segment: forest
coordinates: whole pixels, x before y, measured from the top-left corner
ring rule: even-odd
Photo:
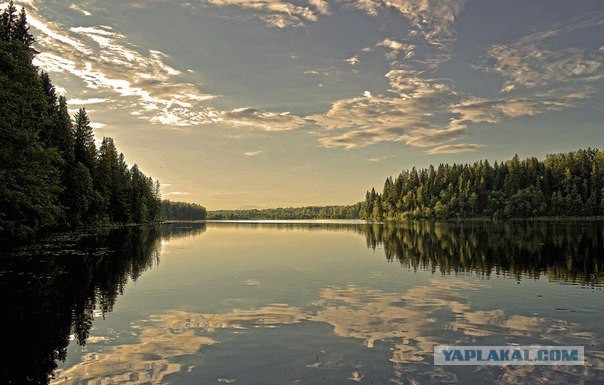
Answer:
[[[367,192],[360,209],[360,219],[395,220],[419,218],[443,219],[485,217],[496,219],[571,216],[599,216],[604,214],[604,151],[589,148],[566,153],[548,154],[543,162],[534,157],[522,160],[516,155],[509,161],[491,164],[486,160],[468,164],[442,164],[421,169],[414,168],[402,172],[394,179],[388,176],[381,193],[373,189]]]
[[[98,149],[86,109],[82,108],[71,118],[65,96],[58,95],[48,74],[39,70],[31,63],[38,52],[32,47],[35,38],[29,33],[25,9],[18,12],[12,1],[0,14],[0,239],[24,239],[45,231],[93,225],[153,222],[160,218],[161,206],[160,184],[144,174],[136,164],[128,167],[123,154],[119,153],[112,138],[104,137]]]
[[[347,206],[315,206],[263,209],[233,210],[218,210],[208,212],[208,219],[215,220],[277,220],[292,219],[296,220],[305,219],[358,219],[361,203]]]
[[[98,149],[91,123],[85,108],[81,108],[71,117],[65,96],[57,94],[49,75],[32,64],[37,51],[33,48],[34,38],[29,32],[25,9],[18,12],[12,1],[0,14],[0,239],[25,239],[41,232],[112,224],[147,223],[165,219],[197,220],[210,219],[352,219],[382,220],[491,218],[497,219],[551,216],[604,216],[604,152],[599,149],[583,149],[567,153],[549,154],[543,161],[533,157],[522,160],[516,155],[513,159],[492,164],[487,159],[470,164],[441,164],[420,169],[414,168],[401,172],[396,178],[388,177],[381,192],[368,190],[363,201],[347,206],[316,206],[255,210],[224,210],[207,212],[201,205],[161,200],[160,182],[145,175],[136,164],[129,166],[111,137],[103,137]]]
[[[164,199],[161,205],[161,218],[164,220],[202,220],[206,219],[206,208],[196,203],[176,202]]]

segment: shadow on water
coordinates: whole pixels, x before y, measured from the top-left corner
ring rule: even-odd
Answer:
[[[51,373],[57,366],[57,360],[65,360],[67,347],[72,338],[80,345],[85,345],[95,317],[111,312],[118,296],[123,294],[125,286],[130,280],[135,281],[146,271],[159,263],[162,239],[202,234],[205,229],[204,225],[189,226],[133,227],[95,233],[57,235],[30,246],[0,251],[0,289],[2,301],[1,305],[0,322],[5,332],[13,336],[10,353],[2,359],[0,377],[3,384],[48,384]]]

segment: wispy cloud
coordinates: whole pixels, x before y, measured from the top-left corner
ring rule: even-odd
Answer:
[[[92,13],[86,10],[75,4],[72,4],[68,7],[71,9],[79,12],[86,16],[91,16],[92,14]]]
[[[560,37],[580,29],[590,29],[597,33],[604,27],[604,18],[598,18],[575,23],[571,25],[564,25],[531,34],[512,44],[495,44],[489,49],[488,54],[491,62],[480,67],[485,71],[499,74],[503,79],[502,92],[510,92],[521,88],[528,89],[556,86],[561,83],[567,83],[592,82],[604,79],[604,52],[600,49],[595,49],[591,51],[569,47],[553,47],[550,41],[554,38],[559,41]]]
[[[387,155],[389,156],[385,156],[373,158],[369,158],[368,161],[371,162],[379,162],[396,157],[393,155]]]
[[[168,192],[166,193],[162,193],[162,195],[167,196],[185,196],[190,194],[187,192]]]
[[[465,0],[421,0],[423,1],[412,0],[339,0],[340,2],[352,7],[363,11],[370,15],[376,16],[382,9],[386,8],[393,9],[399,12],[411,22],[410,36],[420,35],[428,42],[433,45],[443,48],[449,45],[455,39],[455,33],[453,27],[458,14],[462,11]]]
[[[75,98],[71,99],[68,99],[67,102],[70,106],[79,105],[83,105],[98,104],[106,102],[110,100],[106,98],[90,98],[86,99]]]
[[[513,98],[490,100],[478,98],[471,98],[463,101],[450,107],[451,112],[457,114],[457,117],[451,121],[451,126],[456,127],[465,128],[468,123],[497,123],[508,118],[514,118],[522,116],[532,116],[551,111],[557,111],[569,108],[576,107],[582,101],[588,98],[592,95],[593,91],[587,87],[582,90],[554,90],[550,92],[535,95],[529,98]]]
[[[30,24],[36,31],[38,49],[42,52],[35,57],[35,64],[48,72],[66,74],[81,80],[86,88],[95,91],[97,95],[108,96],[84,99],[75,97],[69,101],[79,105],[107,103],[109,108],[127,108],[132,115],[150,122],[171,127],[180,127],[219,123],[223,125],[244,126],[271,131],[281,131],[297,128],[303,123],[302,119],[288,113],[263,111],[252,109],[236,109],[232,111],[222,111],[208,106],[207,102],[220,96],[203,92],[198,85],[186,81],[188,74],[169,64],[172,58],[158,50],[144,50],[130,43],[126,37],[109,26],[68,27],[45,19],[38,11],[38,0],[32,0],[28,11]],[[327,5],[315,0],[312,7],[328,13]]]
[[[464,132],[464,127],[449,127],[449,121],[455,117],[448,107],[459,99],[453,90],[444,83],[420,77],[418,72],[407,70],[393,70],[386,75],[391,87],[391,94],[374,96],[368,91],[361,96],[336,101],[325,114],[309,116],[315,123],[323,127],[326,131],[319,141],[324,147],[340,147],[352,149],[382,142],[400,141],[413,146],[423,147],[442,144],[460,137]],[[433,112],[439,112],[444,116],[435,116]],[[332,134],[332,130],[338,133]]]
[[[377,44],[377,46],[382,47],[389,49],[386,55],[389,59],[393,60],[397,59],[401,55],[405,59],[412,58],[415,54],[415,45],[403,43],[394,39],[384,39],[383,41]]]
[[[358,65],[360,62],[360,60],[358,56],[354,56],[345,60],[345,62],[353,66]]]
[[[466,152],[470,151],[474,151],[483,148],[487,146],[480,144],[468,144],[465,143],[461,144],[454,144],[444,145],[438,146],[424,152],[427,154],[433,155],[434,154],[450,154]]]
[[[106,127],[106,124],[101,123],[97,122],[91,122],[90,125],[93,129],[100,129]]]
[[[216,97],[200,91],[198,86],[179,80],[180,71],[167,64],[168,57],[161,52],[152,50],[145,54],[127,42],[124,36],[107,26],[66,28],[35,16],[30,17],[32,26],[39,30],[38,43],[42,46],[40,54],[36,56],[35,64],[47,71],[70,74],[82,80],[87,88],[110,93],[120,97],[122,102],[142,117],[152,122],[180,126],[200,124],[212,121],[212,111],[200,103]]]
[[[253,16],[259,18],[269,26],[278,28],[295,27],[300,27],[309,22],[316,22],[319,15],[326,15],[330,14],[330,9],[327,1],[321,0],[309,0],[306,6],[297,5],[286,1],[276,0],[207,0],[207,4],[219,7],[225,7],[230,6],[237,7],[254,12]]]
[[[295,129],[305,124],[305,120],[299,116],[293,115],[288,112],[278,113],[261,111],[251,108],[239,108],[231,111],[222,113],[216,121],[225,121],[236,126],[251,126],[262,129],[266,131],[286,131]]]
[[[398,68],[392,70],[385,75],[389,83],[389,94],[375,96],[366,91],[362,96],[335,101],[325,114],[309,116],[308,118],[324,129],[319,141],[323,147],[353,149],[384,142],[398,141],[414,147],[435,147],[427,151],[428,154],[454,153],[479,149],[481,144],[449,144],[462,138],[471,124],[482,123],[498,123],[508,119],[524,116],[533,116],[550,111],[556,111],[576,107],[595,92],[587,86],[580,89],[568,88],[560,88],[538,93],[525,97],[490,99],[479,98],[468,95],[461,95],[450,85],[442,81],[423,77],[422,71]]]
[[[264,151],[260,150],[259,151],[255,151],[245,152],[244,155],[249,157],[253,157],[258,155],[262,153]]]

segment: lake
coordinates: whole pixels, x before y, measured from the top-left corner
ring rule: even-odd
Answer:
[[[10,342],[2,362],[2,383],[105,384],[399,384],[604,384],[604,224],[583,222],[434,223],[412,222],[395,225],[342,221],[297,221],[293,222],[209,222],[122,229],[109,232],[54,236],[36,245],[1,252],[2,325],[17,342]],[[434,366],[434,345],[511,346],[584,346],[585,365]]]

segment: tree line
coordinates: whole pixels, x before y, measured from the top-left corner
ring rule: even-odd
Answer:
[[[487,160],[466,164],[441,164],[435,167],[430,164],[429,168],[405,170],[394,179],[388,176],[381,193],[373,189],[367,192],[359,213],[361,219],[382,220],[396,220],[414,218],[431,218],[440,219],[486,217],[497,219],[548,216],[596,216],[604,214],[604,154],[603,150],[587,148],[572,152],[547,155],[543,162],[534,157],[522,160],[516,155],[513,159],[491,165]]]
[[[358,219],[361,203],[347,206],[315,206],[263,209],[231,210],[217,210],[208,212],[208,219],[215,220],[256,220],[260,219],[269,220],[280,220],[293,219],[297,220],[304,219]]]
[[[206,219],[206,208],[196,203],[176,202],[164,199],[161,206],[161,218],[165,220],[202,220]]]
[[[24,7],[19,13],[11,0],[0,16],[0,238],[27,238],[42,230],[75,228],[80,226],[114,223],[142,223],[154,221],[160,217],[161,205],[160,184],[144,174],[135,164],[129,168],[123,154],[118,151],[112,138],[104,137],[98,149],[86,109],[82,108],[71,118],[65,96],[58,95],[48,74],[38,69],[31,63],[37,52],[32,48],[34,37],[30,34]]]

